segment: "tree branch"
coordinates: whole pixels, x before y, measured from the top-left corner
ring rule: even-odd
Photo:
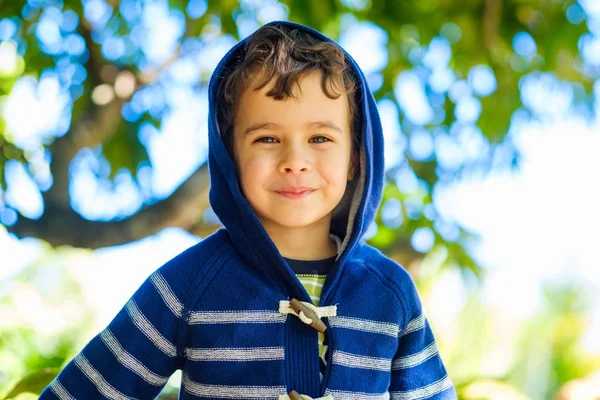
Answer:
[[[482,24],[483,44],[488,51],[491,50],[497,41],[500,24],[502,16],[502,10],[503,0],[485,0]]]
[[[123,103],[121,99],[116,98],[112,102],[102,107],[94,107],[83,117],[63,136],[57,139],[49,146],[52,156],[50,168],[53,179],[53,183],[51,187],[43,196],[46,209],[61,208],[70,208],[69,191],[69,169],[70,163],[80,149],[87,147],[93,147],[101,143],[116,132],[116,126],[121,120],[120,114]]]
[[[69,191],[69,169],[70,163],[79,150],[85,147],[93,147],[101,143],[114,133],[122,118],[120,114],[124,100],[116,97],[109,103],[103,106],[98,106],[83,96],[79,101],[84,102],[87,107],[80,118],[72,123],[68,133],[57,139],[49,146],[52,156],[50,168],[53,179],[52,187],[43,196],[46,210],[54,210],[59,214],[63,213],[59,209],[70,210]],[[84,39],[89,55],[86,64],[91,88],[101,83],[101,71],[103,67],[99,46],[91,39],[91,28],[85,19],[80,25],[79,31]]]
[[[54,246],[68,245],[85,248],[97,248],[122,244],[138,240],[158,232],[166,227],[175,226],[188,230],[201,229],[202,214],[208,206],[208,194],[209,178],[206,164],[201,167],[169,197],[154,204],[121,221],[102,222],[86,220],[73,210],[70,205],[69,188],[70,177],[69,170],[71,161],[82,148],[99,146],[117,132],[118,125],[122,122],[121,110],[123,105],[137,89],[156,80],[161,70],[175,61],[179,55],[179,50],[166,63],[145,74],[138,71],[133,74],[136,80],[134,90],[126,97],[115,96],[107,105],[99,106],[90,101],[91,92],[81,99],[85,109],[80,117],[73,122],[68,132],[63,136],[57,139],[49,146],[52,156],[50,168],[54,183],[49,190],[43,194],[45,208],[43,216],[38,220],[33,220],[20,216],[16,224],[6,228],[18,237],[35,237],[46,241]],[[89,51],[89,58],[86,63],[89,77],[90,90],[103,83],[114,84],[119,72],[115,69],[113,74],[102,74],[112,65],[103,59],[98,44],[91,39],[91,26],[83,19],[79,29]]]
[[[136,213],[130,217],[119,221],[102,222],[86,220],[70,208],[58,207],[52,203],[47,207],[42,217],[38,220],[33,220],[21,217],[14,226],[7,227],[8,231],[20,238],[27,237],[35,237],[46,241],[54,247],[67,245],[77,247],[94,249],[123,244],[139,240],[156,233],[167,227],[178,227],[191,232],[198,231],[202,226],[202,215],[209,206],[208,195],[209,182],[208,167],[206,163],[199,168],[170,196]]]
[[[117,133],[119,125],[122,121],[121,108],[136,90],[145,85],[155,82],[160,72],[178,58],[180,53],[179,49],[162,65],[146,73],[140,73],[135,74],[136,83],[134,89],[129,96],[124,98],[117,96],[105,106],[99,106],[91,102],[87,98],[83,98],[79,101],[88,102],[84,115],[74,122],[68,132],[63,136],[57,139],[49,146],[52,156],[50,170],[53,177],[53,185],[43,196],[46,212],[51,210],[57,215],[67,216],[75,212],[71,211],[69,192],[69,169],[71,161],[81,149],[87,147],[91,148],[101,144]],[[103,61],[99,46],[91,39],[91,27],[87,21],[82,21],[79,30],[88,48],[89,56],[86,66],[90,76],[89,81],[92,88],[104,82],[102,78],[102,70],[113,65]]]

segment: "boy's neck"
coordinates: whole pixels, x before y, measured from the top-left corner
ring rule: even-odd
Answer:
[[[320,260],[335,256],[337,253],[337,246],[334,240],[330,239],[330,218],[324,218],[324,220],[306,227],[292,228],[279,225],[269,221],[261,221],[267,233],[281,254],[285,258],[299,260]]]

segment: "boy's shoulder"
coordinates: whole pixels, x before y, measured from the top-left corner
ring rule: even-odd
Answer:
[[[411,276],[405,267],[381,252],[381,250],[363,242],[359,248],[358,255],[362,263],[366,267],[382,275],[391,282],[399,285],[414,284],[414,282]]]
[[[183,251],[172,258],[155,271],[155,274],[160,274],[175,291],[185,290],[198,276],[206,273],[213,267],[222,256],[231,250],[230,236],[225,229],[221,229]]]
[[[420,302],[415,282],[413,278],[405,267],[384,254],[378,249],[363,242],[358,251],[358,255],[362,264],[371,272],[379,276],[386,286],[393,290],[396,295],[408,310],[416,306]]]

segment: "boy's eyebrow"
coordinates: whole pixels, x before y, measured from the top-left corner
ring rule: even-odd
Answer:
[[[331,121],[327,120],[322,120],[320,121],[314,121],[307,124],[310,127],[323,127],[332,129],[338,132],[339,133],[343,133],[343,131],[341,128]]]
[[[328,120],[321,120],[319,121],[314,121],[307,123],[307,127],[323,127],[332,129],[340,133],[343,133],[343,130],[333,122]],[[281,125],[279,124],[267,122],[260,122],[256,123],[245,129],[244,136],[255,130],[264,129],[272,129],[281,127]]]
[[[271,129],[275,128],[280,127],[280,125],[275,123],[263,122],[258,122],[260,123],[256,123],[245,129],[244,134],[245,135],[255,130],[264,129]]]

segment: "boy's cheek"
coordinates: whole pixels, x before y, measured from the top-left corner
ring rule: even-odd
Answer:
[[[270,175],[269,170],[260,160],[249,160],[240,164],[238,175],[241,181],[245,196],[251,195],[254,192],[264,189],[268,184]]]
[[[270,169],[274,168],[269,161],[267,157],[249,156],[251,157],[245,157],[239,164],[239,168],[241,173],[252,177],[255,179],[259,178],[265,175]]]

